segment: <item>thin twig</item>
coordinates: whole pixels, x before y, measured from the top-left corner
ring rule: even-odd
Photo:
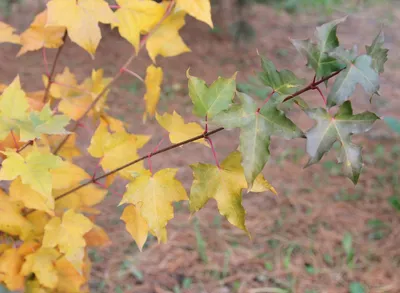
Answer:
[[[284,102],[288,101],[305,92],[313,89],[320,84],[324,82],[337,75],[343,70],[346,68],[344,68],[342,69],[337,71],[326,77],[322,79],[317,82],[316,83],[314,79],[309,85],[302,89],[285,98],[283,101]]]
[[[92,178],[88,181],[66,192],[56,197],[55,196],[55,200],[59,200],[65,197],[70,194],[75,192],[90,184],[95,183],[98,181],[116,173],[124,169],[141,161],[148,159],[148,156],[153,157],[157,155],[171,150],[200,139],[206,139],[210,136],[215,134],[225,129],[221,127],[212,131],[202,134],[181,142],[176,144],[173,144],[167,147],[151,153],[128,163],[104,174],[103,175]],[[35,210],[31,210],[26,213],[26,215],[31,213]]]
[[[175,3],[175,1],[171,1],[169,4],[163,17],[155,26],[141,41],[137,52],[133,52],[132,54],[112,79],[96,97],[88,107],[84,113],[75,123],[70,132],[72,133],[75,132],[78,127],[79,122],[86,118],[86,117],[95,106],[98,102],[103,96],[114,84],[122,75],[127,69],[132,62],[138,55],[139,51],[144,47],[149,36],[153,34],[154,32],[169,15],[170,14]],[[53,152],[53,154],[57,154],[66,142],[71,134],[67,134],[64,138],[56,148]]]
[[[66,40],[67,34],[68,33],[65,33],[62,40],[63,40],[63,44],[59,47],[57,52],[53,63],[52,68],[49,75],[48,76],[48,83],[46,87],[43,99],[43,103],[45,103],[47,102],[51,86],[53,82],[53,79],[56,67],[57,64],[63,48],[64,48]]]

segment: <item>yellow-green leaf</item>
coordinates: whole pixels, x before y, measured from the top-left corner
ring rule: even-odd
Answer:
[[[194,180],[191,188],[189,206],[192,213],[198,211],[206,204],[209,199],[214,198],[217,202],[220,213],[227,218],[231,224],[243,230],[249,234],[245,224],[245,211],[242,205],[242,190],[248,187],[241,164],[241,157],[240,152],[236,151],[228,156],[221,164],[221,169],[214,165],[199,163],[191,165],[194,175]],[[267,182],[261,174],[257,178],[255,183],[250,191],[255,192],[261,192],[269,190],[276,194],[275,189]]]

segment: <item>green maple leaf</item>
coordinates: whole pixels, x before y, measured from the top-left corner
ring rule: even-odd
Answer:
[[[316,120],[317,124],[306,133],[307,141],[307,149],[310,159],[307,165],[308,166],[317,162],[331,149],[333,144],[338,140],[341,144],[341,152],[339,158],[339,162],[343,164],[344,172],[356,185],[359,178],[362,168],[361,147],[354,145],[351,141],[351,134],[359,134],[368,131],[379,117],[371,112],[364,112],[359,114],[353,115],[352,107],[349,100],[342,104],[333,118],[325,109],[319,108],[311,109],[305,111],[310,118]]]
[[[388,59],[388,53],[389,49],[383,48],[384,40],[384,33],[381,31],[374,40],[371,46],[366,46],[366,50],[368,55],[371,56],[372,60],[372,67],[379,73],[383,73],[384,71],[384,65],[385,63]]]
[[[65,115],[54,115],[50,108],[49,104],[46,104],[40,112],[31,112],[28,121],[22,121],[19,123],[20,127],[20,135],[26,140],[31,140],[35,138],[39,138],[41,134],[47,134],[51,135],[56,134],[68,134],[64,127],[69,123],[69,118]]]
[[[11,131],[13,131],[20,135],[20,141],[27,141],[39,138],[41,134],[65,134],[69,133],[63,128],[68,124],[69,120],[67,116],[63,115],[53,115],[49,105],[47,103],[40,112],[33,111],[29,113],[28,110],[30,108],[28,101],[24,92],[21,88],[19,77],[17,77],[4,91],[0,98],[0,140],[5,138]]]
[[[337,29],[337,25],[345,21],[347,17],[344,17],[322,25],[322,26],[317,27],[315,34],[318,41],[317,43],[312,43],[309,39],[303,40],[292,40],[293,44],[300,53],[306,56],[308,61],[307,65],[315,70],[317,79],[325,77],[336,71],[337,71],[343,68],[343,64],[339,62],[328,53],[340,45],[336,33]]]
[[[368,94],[375,94],[379,89],[379,75],[372,67],[372,58],[367,55],[362,55],[357,57],[355,50],[349,51],[339,47],[334,51],[329,54],[345,63],[346,67],[337,77],[327,98],[327,104],[330,108],[335,105],[340,105],[347,100],[348,100],[355,90],[357,84],[360,84]]]
[[[275,65],[269,60],[261,56],[261,63],[263,72],[259,73],[259,77],[262,82],[267,86],[277,93],[279,93],[282,100],[286,96],[295,93],[304,83],[304,79],[300,79],[296,77],[294,73],[288,70],[277,71]]]
[[[213,122],[219,124],[228,129],[240,128],[240,148],[242,155],[242,167],[243,165],[246,180],[250,189],[255,179],[260,173],[268,160],[270,155],[269,148],[271,135],[275,135],[290,139],[303,136],[302,131],[290,120],[286,117],[284,113],[276,108],[277,103],[274,99],[270,99],[259,111],[257,105],[251,97],[243,93],[237,93],[241,103],[240,105],[234,105],[228,110],[221,113],[214,118]]]
[[[19,176],[20,176],[23,184],[27,184],[31,186],[31,188],[52,200],[52,176],[49,170],[57,168],[60,166],[62,161],[60,157],[54,155],[48,152],[41,152],[36,147],[25,157],[14,151],[9,150],[1,152],[8,157],[2,162],[2,167],[0,170],[0,180],[13,180]]]
[[[188,84],[189,90],[189,94],[191,98],[194,105],[193,113],[199,117],[203,117],[207,116],[211,118],[222,111],[228,109],[232,102],[236,89],[236,72],[232,77],[227,79],[225,78],[219,77],[213,84],[208,87],[204,80],[190,75],[188,69],[187,76],[189,80]]]
[[[216,165],[198,163],[191,165],[194,175],[194,180],[190,192],[189,207],[192,214],[203,208],[209,199],[214,198],[217,202],[220,213],[226,217],[230,223],[243,230],[248,233],[245,223],[245,211],[242,205],[242,190],[248,187],[241,164],[241,157],[240,152],[236,151],[230,154],[221,164],[220,170]],[[268,190],[276,194],[275,189],[264,178],[260,173],[256,179],[250,192],[262,192]]]

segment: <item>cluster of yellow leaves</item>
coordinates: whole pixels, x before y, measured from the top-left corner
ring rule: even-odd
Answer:
[[[18,76],[10,85],[1,89],[0,102],[0,141],[2,161],[0,171],[0,181],[11,181],[8,194],[0,189],[0,235],[5,234],[12,238],[0,238],[0,282],[5,284],[9,290],[20,290],[24,289],[28,292],[84,292],[82,287],[87,281],[91,263],[86,254],[86,247],[107,245],[110,241],[106,233],[79,212],[96,214],[97,210],[92,207],[104,199],[107,191],[94,184],[90,184],[56,201],[64,193],[79,185],[82,181],[92,179],[84,170],[71,162],[72,157],[80,155],[80,151],[75,146],[75,135],[71,135],[60,154],[64,159],[51,153],[51,149],[68,133],[64,128],[69,122],[68,117],[54,113],[49,104],[31,102],[33,94],[25,93],[22,89]],[[94,73],[94,77],[84,82],[85,86],[93,91],[100,91],[97,79],[103,79]],[[29,139],[33,143],[25,145]],[[43,93],[37,95],[42,99]],[[27,278],[32,279],[26,283]],[[34,273],[35,279],[31,278]]]
[[[231,223],[248,233],[245,223],[245,212],[241,203],[243,190],[248,189],[252,192],[275,191],[262,175],[258,176],[250,189],[247,184],[241,164],[240,152],[233,152],[222,162],[221,167],[200,163],[192,165],[194,178],[189,197],[182,183],[176,179],[177,169],[167,168],[154,173],[145,169],[142,161],[129,165],[119,170],[121,166],[139,159],[139,152],[151,138],[146,135],[137,135],[127,132],[122,122],[109,116],[105,112],[109,85],[113,79],[105,77],[102,69],[92,71],[91,76],[80,83],[67,67],[50,81],[48,76],[43,76],[44,87],[51,81],[48,104],[43,102],[44,91],[24,93],[18,76],[9,86],[0,86],[0,155],[3,159],[0,171],[0,180],[11,181],[8,192],[0,191],[0,232],[11,236],[15,243],[0,242],[0,281],[11,290],[25,290],[29,292],[87,292],[86,285],[90,268],[90,262],[87,255],[87,246],[102,246],[111,242],[104,230],[94,224],[93,220],[98,211],[93,207],[104,199],[106,192],[85,170],[73,163],[73,158],[82,155],[75,143],[76,135],[72,133],[57,155],[52,153],[67,133],[65,127],[71,119],[77,121],[88,114],[96,121],[100,121],[87,150],[92,157],[97,158],[104,172],[120,170],[107,177],[106,186],[110,185],[117,175],[130,181],[119,205],[126,204],[121,218],[126,224],[126,228],[141,250],[150,232],[161,242],[167,241],[167,224],[174,216],[173,202],[188,201],[192,213],[201,209],[211,197],[217,201],[219,211]],[[158,56],[171,57],[190,51],[178,32],[184,25],[187,13],[212,27],[210,0],[182,0],[157,2],[150,0],[116,0],[118,7],[113,11],[106,0],[50,0],[45,11],[37,15],[30,27],[18,36],[12,27],[0,22],[0,41],[22,45],[17,56],[43,48],[58,48],[63,45],[66,35],[74,42],[86,50],[93,58],[102,36],[99,24],[111,24],[135,49],[136,55],[144,46],[154,64]],[[179,143],[204,133],[203,127],[194,122],[186,123],[178,113],[158,115],[156,109],[160,96],[163,73],[162,68],[151,65],[147,68],[144,83],[146,87],[144,119],[155,116],[158,122],[169,134],[171,143]],[[198,112],[210,114],[224,109],[218,103],[212,108],[213,103],[207,108],[199,108]],[[221,80],[208,90],[215,93],[225,90]],[[200,91],[204,94],[199,100],[207,99],[206,86],[199,82]],[[203,137],[194,142],[209,146]],[[227,91],[235,88],[234,75]],[[79,189],[73,189],[86,181],[91,183]],[[30,145],[20,149],[29,140]],[[227,98],[232,99],[228,92]]]
[[[19,57],[29,51],[33,51],[43,48],[59,48],[64,42],[64,37],[67,33],[69,38],[84,49],[94,58],[96,50],[102,37],[99,23],[110,24],[112,28],[117,27],[121,36],[131,43],[137,54],[145,44],[151,60],[155,62],[158,55],[166,57],[177,56],[190,50],[179,35],[179,30],[184,26],[186,13],[190,15],[212,27],[210,0],[182,0],[157,2],[150,0],[117,0],[118,7],[114,12],[105,0],[50,0],[47,5],[47,9],[36,16],[30,27],[19,36],[11,26],[0,22],[0,42],[8,42],[23,45],[18,54]],[[70,87],[69,90],[52,89],[53,97],[66,99],[60,103],[60,110],[73,119],[79,119],[93,99],[93,95],[102,92],[76,85],[76,80],[66,68],[63,75],[58,76],[57,83]],[[145,84],[147,91],[144,98],[146,105],[144,120],[149,116],[153,118],[160,95],[160,87],[163,76],[162,69],[152,66],[148,66]],[[100,88],[100,84],[107,84],[109,80],[101,78],[102,72],[93,72],[92,81]],[[96,107],[98,111],[102,107],[105,98]]]

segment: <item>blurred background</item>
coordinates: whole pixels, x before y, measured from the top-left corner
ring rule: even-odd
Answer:
[[[124,188],[124,182],[116,182],[101,207],[102,213],[96,220],[108,232],[113,242],[107,249],[89,251],[93,266],[90,284],[92,292],[141,292],[146,293],[181,292],[296,293],[349,292],[400,293],[400,137],[379,121],[369,133],[353,139],[363,146],[365,168],[356,187],[343,176],[333,154],[327,155],[320,164],[303,169],[307,161],[304,140],[287,141],[274,139],[271,148],[272,156],[264,171],[264,175],[278,191],[278,197],[270,194],[244,194],[244,205],[247,211],[247,225],[252,236],[251,240],[240,230],[233,227],[218,213],[214,202],[209,202],[201,212],[190,218],[186,204],[176,204],[176,217],[168,224],[169,242],[160,246],[154,238],[149,239],[141,254],[120,220],[122,210],[117,205]],[[181,35],[193,52],[173,58],[161,58],[156,62],[166,71],[159,113],[176,111],[189,120],[193,119],[185,72],[190,66],[192,74],[210,82],[220,75],[227,77],[238,71],[239,90],[264,99],[267,91],[254,76],[260,68],[257,50],[276,64],[278,69],[289,69],[309,81],[314,73],[305,67],[305,61],[292,46],[289,38],[312,38],[317,25],[349,14],[348,20],[337,29],[340,43],[348,47],[356,43],[362,52],[380,30],[384,30],[389,56],[381,82],[380,96],[374,98],[371,103],[362,91],[357,91],[353,102],[357,111],[372,110],[383,116],[389,115],[400,118],[400,1],[394,0],[213,0],[214,30],[188,16]],[[60,73],[66,65],[82,81],[95,68],[104,68],[106,77],[113,75],[131,52],[131,47],[116,31],[104,26],[102,40],[94,61],[80,48],[68,40],[58,67]],[[120,80],[109,96],[109,113],[129,124],[129,130],[138,134],[152,134],[152,140],[142,154],[152,150],[165,134],[155,121],[142,122],[144,87],[129,75]],[[9,83],[19,73],[25,90],[33,91],[43,89],[41,76],[44,72],[41,52],[29,53],[17,59],[18,46],[2,44],[0,48],[0,83]],[[179,178],[189,190],[193,178],[187,164],[198,162],[213,162],[211,151],[200,145],[189,145],[152,159],[153,168],[180,167]],[[23,31],[45,6],[46,0],[0,0],[0,19]],[[237,132],[224,132],[213,139],[220,160],[237,147]],[[288,115],[306,130],[313,122],[295,108]],[[143,53],[133,64],[134,70],[142,75],[150,59]],[[78,163],[90,172],[96,167],[89,159],[79,159]],[[313,93],[302,97],[319,106],[320,98]],[[48,50],[48,59],[53,61],[55,50]],[[83,140],[81,148],[87,147],[88,141]]]

